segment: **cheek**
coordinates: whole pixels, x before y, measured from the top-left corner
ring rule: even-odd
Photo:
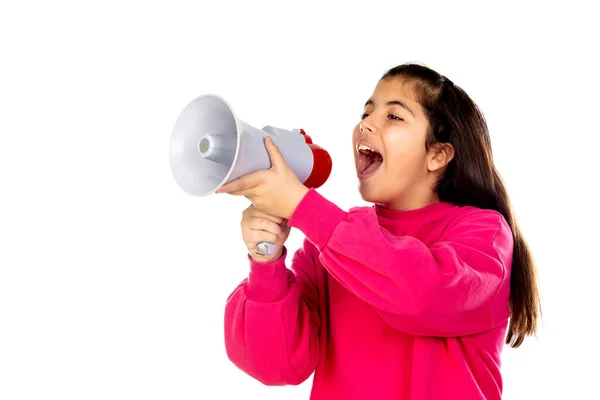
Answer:
[[[386,143],[386,154],[385,163],[389,171],[400,177],[404,176],[413,175],[421,169],[424,165],[426,152],[423,144],[409,135],[400,135],[391,140]]]

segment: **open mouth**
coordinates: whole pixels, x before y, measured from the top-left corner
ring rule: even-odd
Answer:
[[[359,178],[366,178],[374,174],[381,166],[383,161],[383,157],[380,153],[373,149],[372,149],[365,145],[360,145],[358,148],[358,174]]]

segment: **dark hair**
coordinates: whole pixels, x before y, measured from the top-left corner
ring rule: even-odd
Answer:
[[[414,63],[407,63],[395,67],[386,72],[381,79],[404,78],[406,83],[411,85],[412,92],[424,110],[431,126],[426,142],[426,148],[442,143],[450,143],[455,149],[454,157],[447,166],[434,189],[440,200],[459,205],[466,205],[495,210],[502,214],[512,230],[514,243],[509,303],[511,314],[506,343],[515,348],[520,346],[526,336],[535,334],[540,304],[537,284],[536,269],[531,252],[516,223],[505,186],[493,162],[491,144],[487,124],[481,111],[464,90],[442,75],[425,66]]]

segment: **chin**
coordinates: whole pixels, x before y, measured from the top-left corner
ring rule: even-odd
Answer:
[[[358,189],[362,199],[367,202],[372,203],[380,203],[381,201],[381,196],[377,194],[375,189],[368,187],[364,183],[360,183]]]

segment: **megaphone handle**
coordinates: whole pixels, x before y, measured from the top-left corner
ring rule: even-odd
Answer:
[[[273,255],[276,249],[276,245],[275,243],[265,242],[260,242],[256,247],[255,253],[262,255],[269,255],[267,256]]]

